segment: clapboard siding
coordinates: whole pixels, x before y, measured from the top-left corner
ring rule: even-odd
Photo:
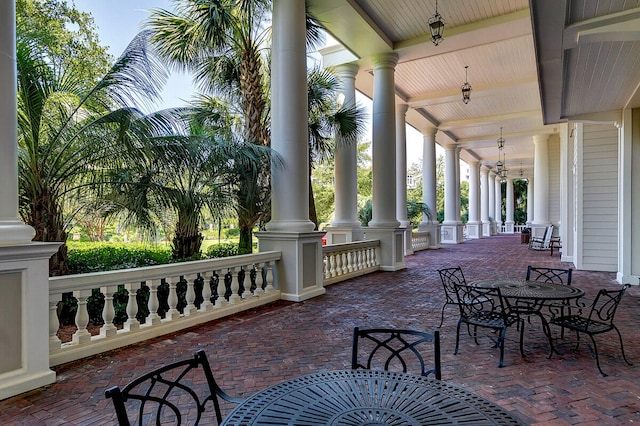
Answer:
[[[582,210],[583,214],[582,229],[582,268],[590,270],[617,271],[618,245],[617,239],[618,231],[618,153],[617,144],[618,134],[617,129],[611,126],[589,125],[584,125],[583,132],[582,191]]]

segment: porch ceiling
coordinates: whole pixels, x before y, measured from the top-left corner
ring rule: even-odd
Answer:
[[[640,1],[568,0],[538,0],[530,4],[528,0],[443,0],[438,3],[438,11],[446,21],[444,40],[438,47],[430,42],[428,20],[435,12],[435,0],[307,0],[310,11],[335,38],[353,54],[360,67],[356,80],[357,89],[369,97],[373,95],[373,76],[370,58],[377,54],[395,51],[399,56],[395,79],[397,101],[410,105],[407,122],[419,130],[438,126],[437,140],[440,145],[457,144],[463,148],[462,157],[465,161],[477,158],[492,167],[498,159],[496,141],[503,126],[507,165],[516,170],[522,162],[525,171],[531,171],[533,163],[533,135],[558,132],[558,124],[574,118],[613,122],[623,107],[640,107],[638,88],[640,81]],[[472,85],[471,100],[466,106],[462,101],[460,87],[465,81],[465,68],[468,64],[468,82]],[[325,58],[335,63],[344,62],[344,54],[327,52]]]

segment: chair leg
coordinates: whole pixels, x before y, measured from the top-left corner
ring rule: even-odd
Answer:
[[[506,326],[505,328],[504,326],[500,332],[499,342],[500,352],[500,358],[498,367],[501,368],[503,367],[504,353],[504,346],[506,330]]]
[[[520,328],[520,348],[521,356],[524,357],[525,357],[525,355],[523,347],[523,343],[524,325],[524,321],[522,321],[522,324]],[[520,322],[519,320],[518,325]]]
[[[459,320],[457,326],[456,337],[456,341],[455,346],[454,355],[457,355],[459,347],[459,338],[461,322],[463,321]],[[468,327],[468,324],[467,325]]]
[[[625,362],[629,365],[633,365],[626,357],[624,350],[622,338],[621,334],[615,325],[614,324],[614,328],[618,335],[620,343],[622,355]]]
[[[479,345],[479,343],[477,339],[477,327],[478,326],[474,325],[473,337],[476,344],[477,345]]]
[[[604,373],[600,366],[599,362],[599,358],[597,346],[596,342],[593,336],[594,335],[589,335],[593,344],[594,351],[597,367],[600,372],[603,376],[604,377],[609,376],[605,373]]]
[[[439,328],[441,328],[444,320],[444,312],[447,305],[447,303],[445,303],[442,308],[441,313],[441,321],[438,327]]]

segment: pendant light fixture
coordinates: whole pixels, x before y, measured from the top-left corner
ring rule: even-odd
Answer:
[[[461,87],[463,103],[468,104],[470,100],[470,95],[472,88],[470,84],[468,82],[468,71],[469,65],[465,66],[465,82]]]
[[[441,15],[438,13],[437,6],[437,0],[436,1],[435,13],[429,20],[429,27],[431,35],[431,40],[435,46],[438,46],[440,42],[444,40],[443,37],[445,22]]]

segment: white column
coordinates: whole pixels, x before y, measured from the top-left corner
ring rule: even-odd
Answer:
[[[423,153],[422,176],[422,181],[423,203],[427,205],[431,211],[432,215],[432,221],[436,221],[437,212],[436,189],[437,182],[436,175],[436,141],[435,137],[437,130],[436,128],[429,128],[422,131],[423,137]],[[426,224],[429,222],[427,217],[423,214],[422,224]]]
[[[514,233],[514,191],[513,178],[506,178],[506,199],[505,203],[506,211],[506,218],[505,223],[506,233]]]
[[[273,24],[273,35],[271,67],[271,114],[272,118],[271,137],[271,147],[282,159],[283,165],[273,164],[271,171],[272,186],[271,203],[271,220],[266,226],[268,231],[306,232],[314,230],[314,224],[309,219],[309,195],[308,184],[309,174],[307,86],[304,5],[300,5],[294,0],[280,0],[274,3]],[[274,10],[277,4],[279,8],[278,13]],[[301,8],[303,19],[300,23]]]
[[[6,245],[27,243],[31,241],[35,234],[34,229],[20,220],[18,214],[18,171],[17,138],[17,86],[15,24],[15,0],[0,1],[0,95],[0,157],[0,245]]]
[[[534,215],[531,227],[531,237],[543,237],[546,228],[549,223],[549,164],[548,141],[548,135],[537,135],[533,137],[534,147],[534,174],[535,184],[533,188],[534,210]]]
[[[533,178],[529,178],[527,184],[527,219],[526,223],[527,227],[530,227],[534,217],[534,192],[533,194],[534,183]]]
[[[492,220],[490,228],[491,228],[491,236],[496,234],[495,226],[496,218],[496,212],[495,208],[496,204],[495,199],[495,172],[490,171],[488,174],[489,203],[489,216]]]
[[[404,104],[396,104],[395,115],[396,113],[396,120],[395,124],[396,128],[396,216],[400,223],[400,227],[405,229],[404,234],[404,256],[413,254],[412,239],[412,228],[409,221],[407,211],[407,181],[406,126],[406,113],[408,109],[408,105]]]
[[[396,128],[396,217],[400,222],[400,227],[407,227],[409,223],[407,212],[407,177],[406,138],[406,113],[408,109],[408,105],[404,104],[396,104],[395,116],[396,118],[395,124]]]
[[[480,209],[480,170],[479,163],[476,159],[472,161],[468,162],[469,170],[469,188],[467,234],[470,239],[482,238],[482,223],[479,219]]]
[[[338,134],[336,136],[335,165],[334,173],[335,183],[335,212],[334,219],[330,227],[327,227],[327,240],[329,244],[345,243],[364,239],[364,234],[357,215],[357,143],[340,143]],[[358,69],[358,64],[351,63],[337,66],[335,71],[340,83],[341,92],[344,97],[343,106],[348,107],[355,107],[355,79]]]
[[[486,237],[491,235],[490,231],[489,212],[489,181],[488,179],[489,169],[486,165],[482,165],[480,169],[480,219],[482,223],[482,236]]]
[[[457,222],[460,223],[461,221],[461,191],[460,187],[461,183],[461,178],[460,153],[461,149],[456,147],[455,152],[455,194],[456,192],[455,199],[456,204],[455,211],[455,217]]]
[[[372,199],[372,219],[366,232],[366,238],[372,240],[377,239],[381,242],[380,253],[381,270],[390,271],[404,269],[404,229],[399,228],[400,224],[396,216],[396,132],[395,95],[394,73],[398,58],[397,54],[384,54],[372,58],[374,77],[373,94],[372,135],[372,164],[373,176]]]
[[[456,147],[450,145],[445,147],[445,172],[444,195],[444,223],[449,224],[457,223],[457,217],[460,215],[455,212],[457,206],[456,197],[457,193],[456,189],[456,173],[457,169],[456,164]]]
[[[396,174],[395,170],[396,162],[395,102],[394,83],[394,70],[397,63],[397,55],[393,54],[372,57],[374,73],[372,132],[373,139],[372,144],[373,181],[372,194],[372,219],[368,226],[373,227],[392,227],[397,228],[400,224],[396,217]]]
[[[437,211],[436,188],[437,184],[436,161],[436,141],[435,137],[438,129],[430,127],[422,130],[423,138],[423,153],[422,176],[422,187],[423,203],[428,206],[431,212],[431,220],[424,214],[421,222],[418,228],[420,232],[429,232],[429,249],[437,249],[441,247],[441,234],[440,225],[437,219]]]
[[[314,231],[314,224],[309,219],[308,209],[309,195],[308,185],[309,173],[307,93],[305,3],[297,0],[274,0],[272,18],[271,79],[271,143],[273,150],[282,158],[283,166],[274,165],[271,170],[272,182],[272,220],[266,225],[267,231],[256,233],[259,243],[258,248],[260,252],[273,250],[282,252],[282,260],[275,265],[274,278],[284,300],[301,301],[326,293],[323,284],[322,239],[323,232]]]
[[[495,217],[497,229],[497,233],[501,233],[502,221],[502,198],[501,179],[497,174],[494,181],[495,189]]]

